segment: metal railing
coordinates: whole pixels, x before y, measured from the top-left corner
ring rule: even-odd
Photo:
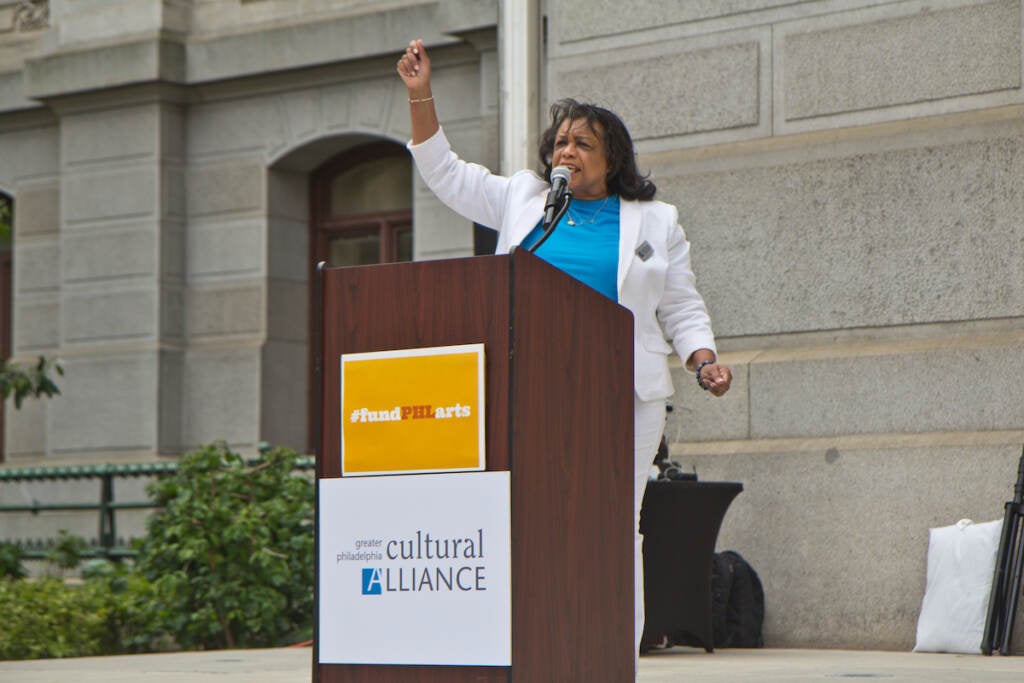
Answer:
[[[152,509],[160,507],[151,500],[139,501],[115,501],[115,479],[165,475],[177,471],[178,463],[173,461],[123,464],[107,464],[75,466],[33,467],[0,470],[0,483],[61,481],[81,479],[99,479],[99,502],[59,502],[45,503],[34,500],[29,503],[14,505],[0,505],[0,513],[27,513],[38,514],[43,511],[84,512],[97,511],[99,516],[97,537],[93,548],[85,552],[84,556],[117,559],[135,556],[136,552],[117,540],[116,513],[120,510]],[[24,559],[44,559],[53,548],[57,538],[48,537],[32,539],[2,539],[21,547]],[[306,470],[315,468],[315,457],[303,456],[296,460],[296,469]],[[249,460],[250,465],[259,464],[259,459]]]

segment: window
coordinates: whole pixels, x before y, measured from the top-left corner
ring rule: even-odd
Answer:
[[[313,175],[311,212],[313,229],[312,241],[313,263],[325,261],[334,266],[346,266],[411,261],[413,248],[411,160],[404,147],[390,142],[378,142],[361,146],[340,155],[321,166]]]

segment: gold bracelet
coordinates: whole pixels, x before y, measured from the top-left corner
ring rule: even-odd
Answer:
[[[410,99],[408,100],[410,104],[422,103],[431,101],[435,98],[431,97],[419,99]]]

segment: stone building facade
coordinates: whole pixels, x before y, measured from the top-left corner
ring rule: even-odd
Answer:
[[[1024,114],[1021,0],[823,0],[647,1],[549,0],[540,3],[538,126],[548,103],[566,95],[599,102],[623,115],[663,199],[678,205],[723,355],[736,374],[734,389],[721,401],[702,395],[679,363],[668,432],[674,457],[706,480],[740,480],[746,488],[727,515],[719,545],[739,550],[761,573],[767,597],[766,641],[769,646],[909,648],[922,593],[929,527],[998,518],[1011,491],[1024,432]],[[155,459],[219,438],[250,452],[261,440],[304,448],[308,443],[310,265],[318,243],[362,214],[323,208],[316,189],[411,214],[411,256],[419,260],[473,255],[474,228],[439,204],[409,170],[406,201],[393,205],[331,183],[345,172],[368,173],[366,149],[393,156],[409,136],[405,94],[393,64],[410,37],[423,37],[435,62],[435,97],[443,125],[462,157],[500,169],[502,4],[493,0],[0,0],[0,191],[14,200],[12,352],[16,361],[47,353],[64,359],[63,397],[6,412],[4,451],[6,465]]]

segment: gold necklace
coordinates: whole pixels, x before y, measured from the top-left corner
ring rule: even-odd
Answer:
[[[595,220],[602,212],[608,200],[610,199],[611,195],[605,196],[605,198],[597,212],[588,220],[589,224],[594,224]],[[567,221],[567,225],[574,226],[578,224],[571,211],[567,207],[567,212],[569,217]]]

